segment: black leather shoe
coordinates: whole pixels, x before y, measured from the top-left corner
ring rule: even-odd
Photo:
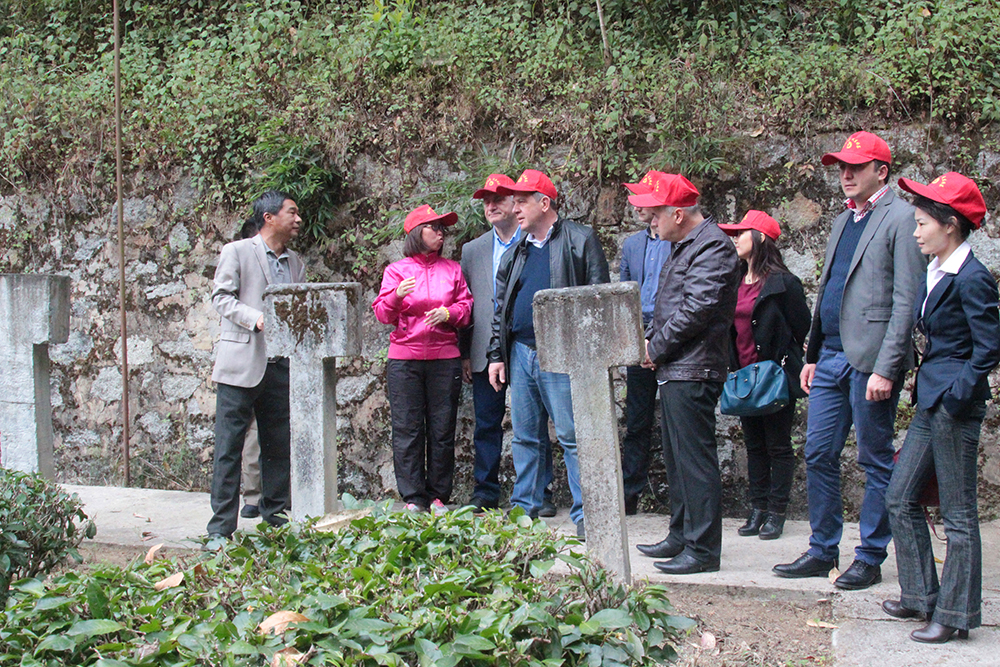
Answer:
[[[913,631],[910,634],[911,639],[924,643],[947,643],[956,633],[959,639],[968,639],[969,633],[968,629],[961,629],[950,627],[933,621],[924,627]]]
[[[880,566],[876,565],[872,565],[859,560],[856,558],[849,568],[845,571],[834,581],[834,585],[839,588],[846,590],[862,590],[881,582],[882,578]]]
[[[662,562],[656,562],[652,565],[665,574],[677,575],[690,574],[705,572],[719,572],[720,566],[718,561],[710,562],[704,562],[699,560],[688,554],[683,553],[668,561]]]
[[[628,496],[624,501],[625,513],[628,516],[636,515],[638,512],[638,504],[639,500],[638,496],[629,498]]]
[[[766,511],[758,509],[752,509],[745,523],[738,530],[739,536],[753,536],[757,535],[761,527],[765,522],[768,516]]]
[[[897,600],[888,599],[882,602],[881,607],[886,614],[898,619],[912,619],[927,620],[927,614],[923,612],[905,607]]]
[[[467,504],[473,507],[474,513],[479,514],[483,513],[488,510],[494,509],[498,509],[498,503],[495,501],[491,502],[477,496],[473,496]]]
[[[248,504],[244,504],[240,512],[240,516],[243,518],[251,519],[259,517],[260,515],[259,509],[257,505]]]
[[[761,527],[758,534],[759,539],[764,540],[771,540],[779,538],[782,534],[786,516],[768,512],[767,519]]]
[[[538,516],[541,517],[550,518],[555,517],[557,513],[557,509],[554,503],[550,499],[545,499],[541,508],[538,512]]]
[[[643,555],[654,558],[674,558],[683,552],[684,548],[683,544],[675,544],[669,537],[655,544],[638,544],[637,548]]]
[[[586,535],[585,522],[582,518],[579,523],[576,524],[576,533],[578,538],[583,541],[586,541]]]
[[[792,563],[786,564],[779,564],[773,567],[772,571],[778,576],[788,578],[826,577],[832,569],[836,568],[838,564],[838,560],[828,561],[819,559],[814,557],[807,553],[805,553]]]

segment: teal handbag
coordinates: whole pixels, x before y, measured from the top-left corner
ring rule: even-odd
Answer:
[[[787,377],[781,365],[769,360],[751,364],[735,372],[729,373],[724,385],[720,403],[721,414],[744,417],[769,415],[779,411],[789,404],[789,393]]]

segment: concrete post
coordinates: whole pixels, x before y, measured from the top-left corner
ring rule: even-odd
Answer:
[[[5,365],[0,377],[0,467],[29,472],[38,472],[50,479],[54,477],[50,376],[48,344],[67,342],[69,332],[70,278],[63,276],[15,274],[0,274],[0,357]]]
[[[292,519],[300,521],[308,517],[321,516],[338,510],[336,394],[336,357],[360,356],[361,345],[360,310],[361,286],[357,283],[319,283],[311,284],[271,285],[264,291],[264,311],[266,344],[269,355],[290,357],[291,490]]]
[[[567,373],[570,379],[581,483],[585,513],[588,550],[623,582],[631,583],[618,431],[609,367],[639,364],[643,356],[644,347],[639,289],[636,283],[628,282],[538,291],[533,299],[533,315],[540,370]]]

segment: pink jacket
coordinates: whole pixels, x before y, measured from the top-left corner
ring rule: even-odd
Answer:
[[[417,255],[392,263],[385,268],[380,291],[373,304],[374,313],[380,322],[397,326],[390,336],[388,358],[416,360],[450,359],[459,357],[458,330],[470,324],[473,300],[458,262],[443,258],[435,253]],[[430,309],[446,306],[451,316],[447,322],[433,327],[424,323],[424,316]],[[413,292],[401,299],[396,294],[397,287],[405,278],[416,277],[416,285]]]

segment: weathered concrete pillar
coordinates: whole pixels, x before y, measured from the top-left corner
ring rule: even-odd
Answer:
[[[642,358],[644,347],[639,289],[636,283],[629,282],[539,291],[533,299],[533,315],[540,370],[567,373],[570,379],[581,483],[583,494],[588,550],[623,582],[631,582],[617,422],[609,367],[639,364]]]
[[[338,510],[336,394],[336,357],[359,356],[361,347],[360,310],[361,286],[357,283],[271,285],[264,292],[266,345],[269,355],[290,357],[291,488],[292,518],[297,520],[322,515]]]
[[[4,367],[0,375],[0,467],[40,473],[51,479],[54,475],[50,381],[49,344],[67,342],[69,331],[70,278],[61,276],[17,274],[0,274],[0,354]]]

